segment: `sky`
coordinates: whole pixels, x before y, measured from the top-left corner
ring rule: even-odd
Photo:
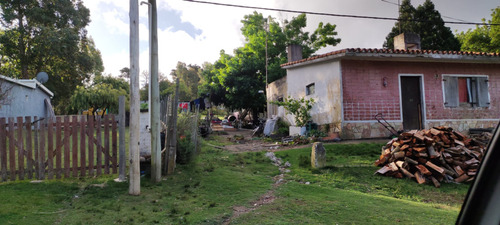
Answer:
[[[214,63],[218,58],[221,50],[231,54],[234,49],[244,45],[244,38],[241,34],[241,21],[245,15],[250,14],[255,10],[211,5],[189,2],[181,0],[157,0],[158,9],[159,71],[167,75],[174,69],[178,61],[188,64],[194,64],[201,65],[205,62]],[[87,27],[88,33],[93,39],[102,56],[106,74],[119,75],[119,70],[125,67],[129,67],[129,0],[83,0],[84,4],[90,9],[91,17],[91,24]],[[397,3],[397,0],[244,0],[205,0],[207,1],[252,6],[329,13],[358,15],[396,18],[398,14],[398,6],[385,1]],[[341,42],[337,45],[321,49],[316,54],[347,48],[381,48],[386,36],[394,26],[395,21],[370,20],[312,15],[307,15],[308,23],[305,31],[313,31],[319,22],[335,24]],[[454,21],[458,19],[469,22],[481,22],[482,18],[491,18],[491,9],[500,6],[499,0],[434,0],[433,2],[445,21]],[[148,5],[139,5],[140,15],[140,71],[148,71],[149,66]],[[266,17],[270,15],[280,21],[297,16],[297,14],[260,10],[256,10]],[[447,25],[455,32],[465,31],[476,26],[464,25]],[[416,7],[424,2],[424,0],[411,0],[412,4]]]

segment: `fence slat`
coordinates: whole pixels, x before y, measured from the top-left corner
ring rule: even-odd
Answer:
[[[47,165],[48,179],[53,179],[54,173],[53,165],[54,163],[54,147],[53,142],[54,138],[53,131],[54,126],[53,122],[51,118],[47,118],[46,120],[47,128]]]
[[[117,123],[114,113],[112,116],[111,114],[112,132],[112,173],[115,174],[118,172],[117,169],[117,157],[118,159],[117,150],[118,146],[117,145]]]
[[[26,146],[25,153],[27,160],[27,168],[26,172],[27,172],[28,179],[32,179],[33,177],[33,166],[34,166],[33,162],[32,143],[32,129],[31,118],[32,117],[28,116],[26,118],[25,116],[26,136]]]
[[[96,147],[96,175],[99,176],[102,174],[102,142],[101,127],[102,121],[99,116],[97,120],[96,133],[96,140],[92,145],[95,143]]]
[[[77,171],[78,165],[78,115],[77,117],[76,115],[72,117],[72,166],[71,166],[73,174],[73,177],[77,177],[78,175]]]
[[[65,117],[64,115],[64,141],[63,146],[64,144],[64,175],[67,179],[70,175],[70,164],[71,160],[70,153],[70,134],[72,131],[71,127],[70,126],[70,117],[66,115]]]
[[[1,180],[3,181],[7,181],[7,150],[6,131],[6,119],[4,118],[0,118],[0,161],[1,167],[0,165],[1,171]]]
[[[86,118],[86,116],[60,116],[52,120],[28,116],[24,117],[0,118],[0,182],[11,180],[11,181],[29,179],[60,179],[64,176],[66,178],[71,176],[75,177],[80,176],[109,174],[118,172],[118,126],[115,115],[105,115],[100,119]]]
[[[86,158],[86,137],[85,133],[86,124],[86,120],[85,116],[82,115],[80,118],[80,176],[83,177],[85,176]]]
[[[16,144],[14,137],[14,118],[10,117],[12,118],[8,118],[8,128],[9,148],[9,156],[10,176],[10,180],[14,181],[15,179],[16,181],[16,163],[15,158],[16,160],[15,154],[16,156],[15,149],[15,142]]]
[[[108,174],[111,172],[109,170],[110,166],[110,156],[109,137],[110,139],[109,128],[110,124],[109,123],[109,115],[105,115],[104,118],[104,159],[105,173]]]
[[[38,153],[39,153],[39,162],[38,160],[39,168],[39,178],[37,179],[41,180],[45,179],[45,154],[46,130],[46,126],[45,121],[39,121],[40,125],[39,140],[40,141]]]
[[[23,132],[24,128],[23,117],[17,117],[17,126],[16,128],[18,132],[17,133],[18,161],[18,175],[20,180],[24,180],[24,166],[25,168],[24,161],[24,143]]]
[[[38,179],[40,178],[39,159],[39,136],[40,132],[39,127],[40,129],[38,118],[36,115],[33,122],[35,134],[34,132],[34,160],[35,174],[35,178]]]
[[[99,129],[99,121],[94,121],[94,117],[90,116],[88,119],[88,125],[87,129],[88,143],[87,147],[88,149],[88,165],[89,175],[92,176],[94,175],[94,161],[95,163],[94,156],[94,130],[95,123]],[[97,155],[97,159],[99,157],[98,153]],[[99,175],[98,171],[96,175]],[[96,132],[99,133],[99,130]]]
[[[59,179],[61,178],[61,162],[62,154],[61,150],[62,146],[62,135],[61,133],[63,128],[61,122],[62,117],[56,117],[56,137],[55,135],[56,141],[56,153],[55,151],[56,157],[56,178]],[[65,132],[66,134],[66,129]]]

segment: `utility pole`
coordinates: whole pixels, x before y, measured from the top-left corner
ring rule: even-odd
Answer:
[[[270,16],[267,19],[267,20],[264,25],[265,27],[266,34],[265,49],[265,66],[266,86],[266,90],[267,92],[268,82],[268,32]]]
[[[398,0],[398,18],[401,17],[401,9],[400,0]],[[399,24],[398,28],[399,26],[399,34],[401,34],[401,21],[399,21],[398,26]]]
[[[149,0],[150,8],[150,45],[150,94],[151,92],[150,99],[151,104],[149,107],[150,112],[151,138],[151,176],[152,182],[161,182],[161,160],[160,127],[160,103],[159,99],[158,66],[158,48],[157,25],[157,9],[156,0]]]
[[[140,172],[139,149],[140,118],[139,111],[140,107],[139,88],[139,13],[138,6],[139,8],[138,0],[130,0],[130,9],[129,13],[130,21],[130,124],[129,128],[130,138],[129,150],[130,158],[130,167],[129,171],[130,175],[129,194],[134,195],[140,195]]]

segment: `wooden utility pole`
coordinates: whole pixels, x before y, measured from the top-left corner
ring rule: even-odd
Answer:
[[[125,181],[126,179],[125,170],[126,172],[126,166],[125,145],[125,96],[121,95],[123,96],[119,96],[119,174],[118,181]]]
[[[156,0],[149,0],[151,13],[150,23],[150,85],[151,89],[150,90],[150,100],[151,104],[149,108],[151,111],[150,115],[151,135],[151,176],[152,182],[161,182],[161,161],[160,128],[160,108],[158,74],[158,48],[157,25],[157,11]]]
[[[130,174],[129,194],[134,195],[140,195],[140,163],[139,158],[140,114],[139,77],[139,13],[138,6],[139,8],[138,0],[130,0],[130,10],[129,14],[130,20],[130,120],[129,129],[130,137],[129,142],[130,166],[129,170]]]

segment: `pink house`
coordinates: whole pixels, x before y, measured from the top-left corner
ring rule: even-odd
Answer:
[[[314,98],[316,102],[311,112],[314,122],[323,127],[328,124],[331,132],[336,127],[344,139],[387,137],[391,134],[373,117],[379,114],[398,130],[421,129],[444,125],[465,133],[471,128],[488,128],[497,126],[500,118],[500,54],[496,53],[453,52],[445,51],[375,49],[355,49],[351,48],[332,52],[283,64],[282,68],[287,70],[287,77],[271,84],[267,90],[268,101],[273,101],[290,96],[294,98]],[[278,115],[287,119],[293,124],[293,119],[282,109],[270,105],[268,115]]]

